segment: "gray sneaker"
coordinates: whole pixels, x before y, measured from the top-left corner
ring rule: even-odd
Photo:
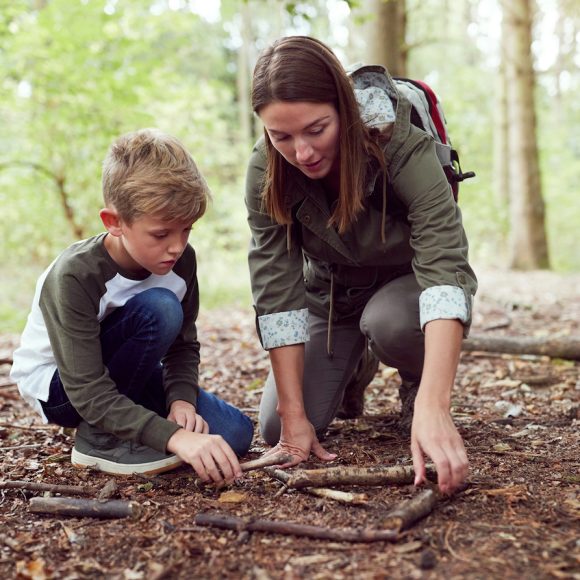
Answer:
[[[71,457],[72,464],[76,467],[86,468],[91,467],[107,473],[129,475],[135,473],[152,475],[174,469],[184,462],[175,455],[165,454],[148,447],[131,442],[122,440],[83,421],[79,424],[75,437],[75,443]]]

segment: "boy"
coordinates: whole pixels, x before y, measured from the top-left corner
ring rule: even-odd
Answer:
[[[253,436],[252,422],[242,412],[198,388],[199,345],[195,323],[199,306],[195,252],[187,241],[193,223],[204,214],[210,193],[192,158],[177,139],[155,130],[147,129],[121,136],[110,148],[103,165],[103,192],[105,207],[99,214],[107,232],[69,246],[50,266],[38,280],[33,306],[19,346],[15,352],[11,375],[22,395],[46,421],[77,428],[71,462],[77,466],[92,466],[110,473],[158,473],[188,462],[203,481],[230,482],[242,473],[236,456],[247,453]]]

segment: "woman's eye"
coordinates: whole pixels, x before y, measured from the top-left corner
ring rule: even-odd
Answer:
[[[322,134],[323,130],[324,132],[324,127],[320,127],[320,128],[311,129],[310,134],[316,136]]]

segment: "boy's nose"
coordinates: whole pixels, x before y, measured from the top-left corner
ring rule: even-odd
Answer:
[[[168,250],[170,254],[175,255],[180,255],[183,250],[185,246],[185,244],[180,240],[173,240],[169,246]]]

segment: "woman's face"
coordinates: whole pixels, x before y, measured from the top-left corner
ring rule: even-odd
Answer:
[[[338,114],[334,106],[330,103],[296,102],[275,101],[261,108],[259,115],[271,140],[272,144],[288,163],[296,167],[311,179],[320,179],[326,177],[337,164],[339,145],[339,121]]]

